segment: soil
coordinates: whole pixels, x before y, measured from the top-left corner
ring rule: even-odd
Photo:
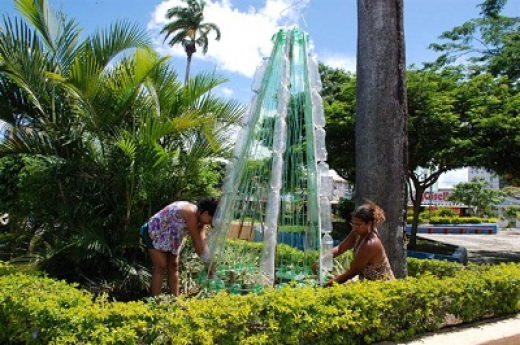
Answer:
[[[452,245],[430,240],[419,238],[417,238],[415,248],[413,248],[414,251],[430,253],[434,254],[447,255],[452,255],[458,247]]]

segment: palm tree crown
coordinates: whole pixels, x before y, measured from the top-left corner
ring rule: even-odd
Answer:
[[[172,36],[168,42],[169,46],[173,46],[180,43],[184,48],[187,55],[187,62],[185,79],[186,84],[189,80],[191,61],[192,55],[197,51],[196,46],[202,47],[203,54],[206,54],[208,50],[208,35],[211,31],[215,31],[216,35],[216,40],[219,41],[221,36],[219,27],[213,23],[204,23],[204,13],[205,2],[202,0],[182,0],[187,3],[187,7],[179,6],[172,7],[167,11],[166,18],[169,19],[176,18],[175,20],[165,25],[161,32],[166,34],[164,41],[167,41],[170,36]]]

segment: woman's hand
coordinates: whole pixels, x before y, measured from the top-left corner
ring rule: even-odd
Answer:
[[[318,273],[319,260],[315,262],[311,267],[312,270],[315,275],[319,274]]]
[[[324,286],[325,287],[331,287],[336,283],[338,283],[333,279],[329,279],[331,280],[328,280]]]

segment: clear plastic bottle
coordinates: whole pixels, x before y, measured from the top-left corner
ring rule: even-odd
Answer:
[[[208,292],[217,292],[217,283],[215,279],[211,279],[208,284]]]
[[[290,92],[288,87],[286,85],[282,85],[278,91],[278,113],[279,115],[283,115],[284,118],[287,113],[287,110]]]
[[[319,127],[325,127],[325,121],[324,109],[321,96],[320,95],[316,90],[311,91],[312,110],[313,118],[313,122],[314,126]]]
[[[326,232],[324,236],[322,237],[321,250],[321,269],[328,272],[332,271],[333,267],[333,247],[334,249],[333,239],[329,233],[330,232]]]
[[[284,153],[286,149],[286,140],[287,126],[285,120],[286,119],[278,118],[275,124],[273,136],[273,151],[276,153]]]
[[[316,153],[316,160],[319,161],[325,161],[327,160],[326,139],[326,133],[324,128],[322,127],[317,127],[315,131]]]
[[[323,161],[318,163],[318,167],[320,179],[319,195],[323,197],[329,197],[329,199],[332,195],[332,189],[333,183],[332,178],[329,173],[329,165]]]
[[[216,290],[217,292],[225,289],[226,287],[225,282],[221,279],[216,279]]]
[[[331,212],[332,214],[330,200],[328,197],[320,197],[320,211],[321,229],[322,233],[330,233],[332,230],[332,221]]]
[[[244,127],[240,128],[236,134],[234,150],[233,151],[233,156],[238,158],[240,157],[243,150],[243,146],[247,143],[248,129]]]
[[[264,75],[266,71],[268,64],[269,58],[265,57],[264,57],[261,63],[257,66],[251,87],[253,92],[258,92],[260,91]]]
[[[230,288],[230,292],[233,294],[239,294],[241,292],[242,286],[240,284],[236,283],[234,283]]]
[[[312,54],[308,59],[308,72],[311,83],[311,87],[313,87],[316,91],[320,92],[322,89],[322,84],[319,72],[318,64],[316,55]]]

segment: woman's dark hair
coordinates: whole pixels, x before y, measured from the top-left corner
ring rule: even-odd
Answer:
[[[385,216],[384,212],[378,205],[371,201],[366,201],[365,203],[359,206],[352,212],[352,216],[361,219],[365,223],[372,222],[375,227],[381,224],[385,221]]]
[[[203,213],[203,212],[207,211],[210,216],[213,217],[217,208],[218,204],[218,199],[214,197],[203,197],[198,200],[197,205],[197,209],[199,213]]]

